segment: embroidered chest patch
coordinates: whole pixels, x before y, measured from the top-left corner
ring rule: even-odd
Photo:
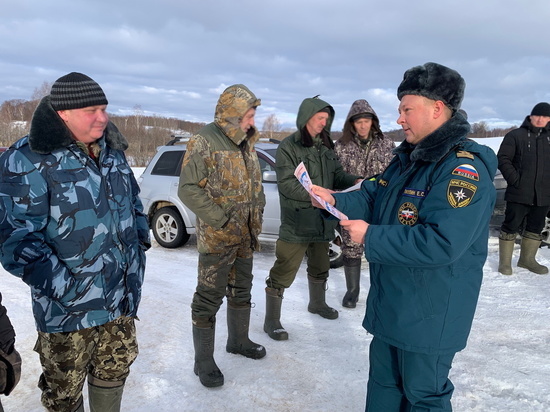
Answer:
[[[472,183],[463,180],[457,179],[451,179],[448,186],[447,193],[447,198],[450,205],[454,208],[458,208],[467,206],[473,198],[477,190],[477,186]]]
[[[462,164],[454,169],[452,173],[454,175],[455,175],[463,177],[468,178],[475,181],[479,181],[479,174],[474,166],[473,166],[469,164]]]
[[[413,203],[409,202],[405,202],[399,207],[398,214],[398,219],[401,224],[411,226],[417,222],[418,218],[418,209]]]

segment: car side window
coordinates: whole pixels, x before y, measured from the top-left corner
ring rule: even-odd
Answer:
[[[185,151],[177,151],[167,151],[162,153],[152,170],[150,175],[173,176],[180,176],[182,162]]]
[[[273,171],[275,170],[264,158],[260,157],[259,158],[259,162],[262,173],[268,171]]]

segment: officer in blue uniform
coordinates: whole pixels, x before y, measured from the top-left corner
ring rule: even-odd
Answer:
[[[448,376],[455,353],[465,348],[477,304],[488,249],[489,223],[496,195],[492,181],[497,167],[497,157],[491,149],[467,139],[470,126],[464,116],[458,112],[464,95],[465,81],[456,71],[436,63],[427,63],[407,70],[397,92],[400,101],[398,122],[402,127],[406,138],[395,151],[395,156],[386,170],[374,180],[365,181],[359,191],[332,195],[328,190],[316,187],[316,193],[348,216],[349,220],[341,221],[342,227],[348,231],[354,241],[364,244],[365,255],[370,265],[370,287],[363,327],[373,335],[369,353],[370,365],[366,407],[368,412],[427,411],[452,411],[451,398],[454,388]]]

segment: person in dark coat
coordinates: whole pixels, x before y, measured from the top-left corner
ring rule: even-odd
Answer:
[[[317,187],[313,191],[350,218],[340,222],[353,241],[364,245],[364,252],[370,268],[370,286],[363,326],[373,336],[369,353],[369,376],[367,388],[366,412],[428,411],[452,411],[451,400],[454,387],[448,376],[455,353],[465,348],[474,317],[488,251],[489,224],[496,198],[496,191],[492,182],[497,166],[496,154],[490,148],[467,139],[471,126],[458,110],[464,95],[465,81],[456,71],[435,63],[428,63],[407,70],[397,92],[400,102],[398,124],[402,126],[406,139],[395,150],[395,156],[385,171],[374,180],[366,179],[357,192],[331,194],[328,190]]]
[[[505,275],[513,275],[511,263],[516,236],[523,228],[520,255],[517,265],[537,274],[548,274],[548,268],[538,263],[535,258],[542,239],[541,234],[550,205],[550,136],[550,103],[542,102],[535,105],[520,127],[511,131],[505,135],[498,152],[498,166],[508,185],[505,194],[506,206],[505,217],[501,227],[499,239],[499,272]]]
[[[2,296],[0,293],[0,394],[8,396],[19,382],[21,371],[21,358],[15,347],[15,332],[8,316],[6,308],[2,304]],[[3,408],[0,400],[0,412],[3,412]]]
[[[307,266],[309,293],[308,311],[327,319],[337,319],[338,311],[327,304],[325,298],[325,288],[330,270],[329,242],[333,240],[337,222],[325,221],[319,210],[312,206],[307,190],[303,187],[294,174],[296,167],[303,162],[313,183],[333,190],[343,190],[357,183],[361,177],[346,173],[334,152],[334,146],[330,132],[335,113],[333,107],[318,97],[304,99],[299,108],[296,121],[297,131],[286,137],[279,145],[276,156],[276,166],[281,214],[281,222],[278,239],[276,243],[276,260],[266,280],[266,312],[263,330],[274,340],[288,340],[288,334],[279,321],[284,290],[292,285],[304,257],[307,256]]]

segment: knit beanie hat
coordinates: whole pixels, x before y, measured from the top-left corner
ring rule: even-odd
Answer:
[[[445,66],[436,63],[428,62],[423,65],[414,67],[406,71],[404,74],[403,80],[399,86],[397,92],[398,99],[401,100],[404,95],[416,95],[425,97],[430,99],[443,101],[446,105],[454,111],[459,109],[464,96],[465,82],[459,73]]]
[[[541,103],[536,104],[532,110],[531,115],[532,116],[543,116],[550,117],[550,104],[545,102],[541,102]]]
[[[101,87],[91,78],[81,73],[72,72],[57,79],[52,86],[50,96],[51,104],[55,111],[64,110],[68,110],[101,105],[107,105],[108,101]]]

